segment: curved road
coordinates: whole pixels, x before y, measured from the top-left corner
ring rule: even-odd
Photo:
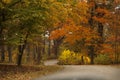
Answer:
[[[66,65],[65,67],[64,65],[64,70],[61,71],[53,74],[49,75],[39,78],[33,79],[34,80],[120,80],[120,68],[115,67],[111,66],[107,66],[95,65],[73,65],[69,66],[71,65]]]

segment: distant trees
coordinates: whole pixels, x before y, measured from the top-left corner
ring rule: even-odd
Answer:
[[[32,58],[36,63],[37,64],[41,63],[42,56],[46,54],[47,53],[49,57],[52,53],[57,56],[60,50],[60,46],[63,45],[68,48],[73,50],[75,52],[86,53],[84,54],[90,55],[89,56],[91,60],[91,64],[94,64],[94,58],[98,55],[96,54],[109,53],[110,57],[112,54],[112,58],[115,58],[118,63],[119,55],[119,30],[119,17],[118,11],[115,12],[115,14],[110,14],[114,11],[113,7],[115,8],[117,4],[113,4],[113,0],[106,1],[100,0],[88,0],[87,2],[83,0],[79,1],[80,0],[72,0],[74,1],[66,0],[1,0],[0,3],[0,42],[1,62],[4,62],[6,58],[9,58],[9,62],[15,61],[14,56],[16,59],[18,67],[19,65],[20,67],[21,63],[23,59],[24,61],[25,55],[27,56],[26,60],[28,61]],[[113,19],[117,19],[117,21],[113,22]],[[13,54],[18,53],[17,57]],[[114,37],[114,43],[109,40],[113,40]],[[115,55],[113,55],[113,54],[115,50]],[[114,51],[113,51],[113,47],[114,47]],[[8,53],[7,57],[6,53]],[[113,53],[109,52],[112,51]],[[117,2],[117,0],[114,1]]]
[[[1,61],[4,62],[6,54],[6,50],[8,50],[9,56],[9,60],[12,61],[12,58],[13,50],[11,51],[10,47],[16,47],[13,49],[18,50],[15,52],[18,52],[17,57],[17,65],[20,66],[21,64],[22,58],[24,54],[23,54],[27,45],[30,44],[32,45],[33,43],[36,47],[35,48],[35,53],[33,54],[37,55],[38,64],[40,61],[40,55],[46,53],[42,50],[45,50],[44,43],[44,39],[45,35],[42,36],[43,33],[44,35],[46,31],[51,30],[52,30],[53,27],[56,27],[56,24],[60,22],[58,21],[63,21],[66,15],[66,7],[65,9],[61,2],[54,0],[53,1],[49,0],[26,0],[1,0],[0,3],[0,37]],[[6,46],[8,45],[9,47]],[[35,40],[36,39],[38,40]],[[34,41],[36,42],[33,42]],[[45,53],[42,53],[43,52]]]
[[[67,19],[65,24],[64,22],[63,25],[59,28],[58,29],[53,31],[51,38],[56,39],[62,37],[64,37],[64,43],[68,42],[73,45],[74,44],[79,42],[80,43],[75,45],[74,47],[82,45],[81,50],[80,50],[78,51],[84,50],[84,52],[88,54],[91,60],[91,64],[94,64],[94,59],[97,55],[98,54],[109,54],[110,57],[111,55],[110,50],[111,51],[113,51],[112,45],[111,42],[108,42],[108,37],[107,39],[106,35],[110,37],[112,35],[108,35],[107,33],[109,33],[109,29],[108,25],[111,24],[111,20],[114,20],[110,18],[111,14],[111,9],[108,7],[113,7],[112,1],[103,1],[89,0],[87,3],[83,1],[74,3],[74,6],[72,3],[74,2],[66,3],[70,6],[67,6],[68,10],[70,9],[70,15]],[[108,30],[108,32],[106,33],[106,30]],[[113,58],[114,56],[114,54],[112,54]],[[86,50],[82,49],[84,48],[86,49]],[[85,46],[87,47],[83,47],[84,46]],[[114,32],[116,32],[115,30]],[[79,48],[75,48],[77,49]],[[72,49],[74,50],[76,49]],[[76,50],[77,52],[78,50]],[[118,49],[117,50],[118,52]],[[118,55],[117,56],[118,58]]]

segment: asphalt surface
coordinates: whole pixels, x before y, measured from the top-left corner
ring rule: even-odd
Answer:
[[[44,62],[44,65],[57,65],[58,61],[59,60],[48,60]]]
[[[63,70],[56,73],[50,75],[44,76],[40,78],[32,79],[35,80],[120,80],[120,68],[115,67],[111,66],[94,65],[93,65],[66,65]],[[50,63],[52,62],[47,62]],[[53,63],[55,64],[54,61]]]

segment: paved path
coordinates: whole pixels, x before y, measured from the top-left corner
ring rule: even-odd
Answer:
[[[44,64],[45,65],[57,65],[57,62],[59,61],[55,60],[47,60],[49,61],[45,61]]]
[[[41,78],[33,79],[36,80],[120,80],[120,68],[113,67],[111,66],[107,66],[93,65],[72,65],[73,66],[65,65],[67,66],[63,66],[65,67],[64,70],[61,71],[50,75],[45,76]]]

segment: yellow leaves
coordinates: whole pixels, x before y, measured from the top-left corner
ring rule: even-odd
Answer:
[[[72,19],[73,17],[74,22],[76,22],[78,24],[83,23],[87,23],[88,22],[86,18],[87,18],[88,14],[88,4],[87,3],[83,1],[84,2],[79,2],[74,6],[76,7],[73,7],[71,15]]]
[[[72,64],[83,64],[82,60],[84,60],[84,64],[89,64],[90,63],[90,58],[82,53],[75,53],[76,52],[70,51],[70,50],[65,50],[61,53],[61,55],[59,56],[59,64],[69,64],[72,65]],[[82,59],[83,58],[83,59]]]
[[[12,1],[10,0],[2,0],[2,2],[6,3],[4,4],[8,4]]]
[[[76,6],[78,10],[80,13],[85,15],[86,13],[87,15],[88,8],[88,4],[85,2],[79,2]]]

